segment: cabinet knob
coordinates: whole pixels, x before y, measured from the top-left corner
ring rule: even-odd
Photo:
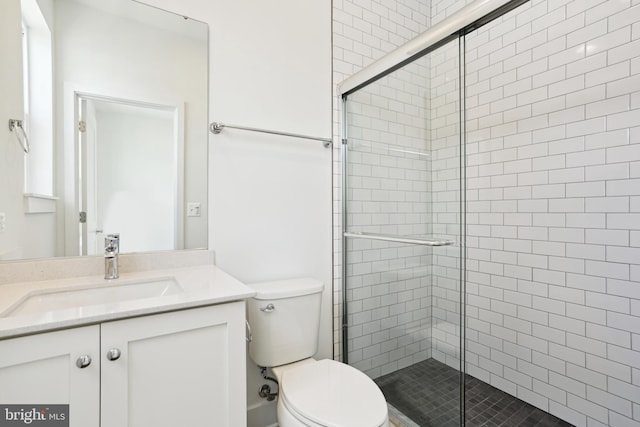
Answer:
[[[108,351],[106,356],[108,360],[113,361],[115,361],[119,359],[121,355],[121,351],[120,350],[116,348],[113,348]]]
[[[79,357],[76,361],[76,366],[81,369],[84,368],[88,367],[91,363],[92,359],[89,355],[84,355]]]

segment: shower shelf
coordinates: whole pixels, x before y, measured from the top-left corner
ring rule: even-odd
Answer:
[[[344,232],[345,237],[387,241],[394,242],[430,246],[446,246],[453,245],[456,243],[451,240],[437,240],[418,237],[402,236],[383,234],[360,232]]]

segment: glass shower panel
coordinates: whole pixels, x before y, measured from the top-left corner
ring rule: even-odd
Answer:
[[[346,275],[346,351],[348,363],[375,379],[390,404],[421,426],[461,425],[460,327],[461,279],[460,251],[461,209],[461,157],[459,40],[455,39],[406,65],[348,95],[345,102],[346,122],[346,175],[343,183],[346,189]]]

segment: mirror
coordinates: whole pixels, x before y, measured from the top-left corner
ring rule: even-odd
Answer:
[[[18,86],[23,89],[15,96],[0,100],[12,116],[22,120],[31,146],[29,154],[17,149],[16,134],[9,134],[0,150],[1,179],[6,183],[0,194],[0,260],[103,254],[105,234],[120,233],[121,252],[144,252],[160,250],[207,248],[208,25],[131,0],[5,0],[0,25],[6,29],[0,34],[0,52],[19,73],[0,75],[0,89]]]

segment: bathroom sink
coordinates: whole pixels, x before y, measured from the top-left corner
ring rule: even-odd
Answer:
[[[40,291],[29,294],[24,298],[18,301],[2,313],[0,317],[11,317],[93,305],[115,303],[132,300],[165,296],[181,293],[182,289],[174,278],[169,277],[154,279],[150,279],[120,283],[101,283],[95,286],[72,289],[66,288]]]

